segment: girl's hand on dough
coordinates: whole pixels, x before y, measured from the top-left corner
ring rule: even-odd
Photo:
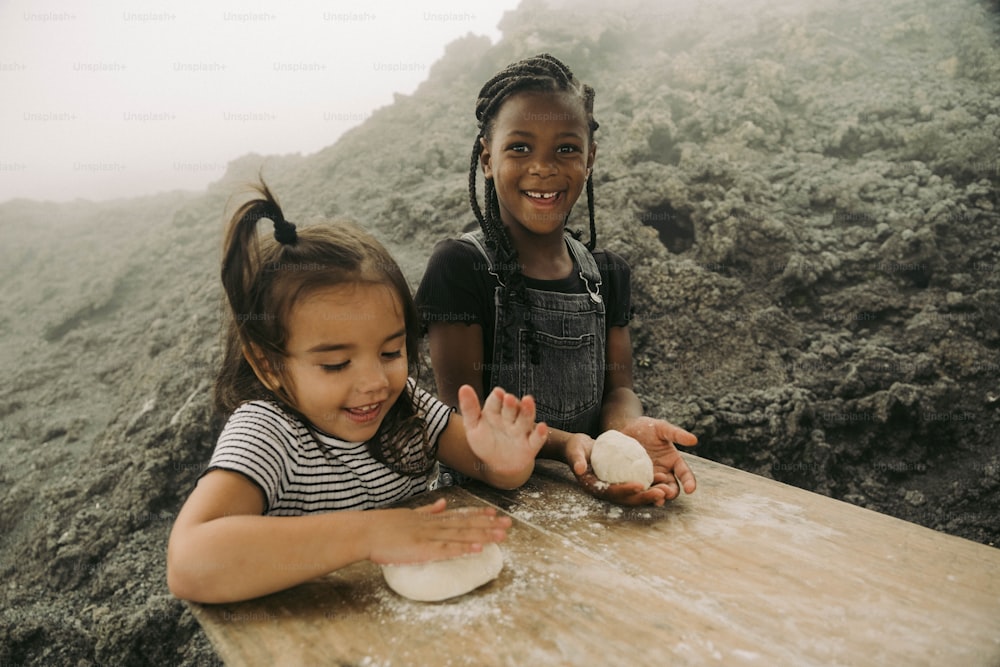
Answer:
[[[644,489],[643,484],[638,482],[633,482],[610,484],[599,479],[594,473],[593,468],[587,467],[582,475],[573,469],[578,481],[591,496],[623,506],[664,505],[666,497],[662,485],[655,484],[648,489]]]
[[[578,479],[588,471],[590,458],[595,442],[591,437],[583,433],[575,433],[570,436],[566,443],[565,447],[564,456],[565,460]]]
[[[654,467],[654,486],[644,490],[642,483],[628,483],[610,484],[599,479],[589,464],[590,457],[595,441],[586,434],[576,433],[571,436],[566,445],[565,454],[566,460],[581,486],[591,495],[599,499],[626,506],[656,505],[661,507],[665,502],[666,494],[663,485],[656,485],[656,480]]]
[[[440,499],[434,503],[415,509],[372,510],[367,538],[369,542],[369,559],[377,564],[404,564],[451,558],[481,551],[485,543],[503,541],[512,522],[508,516],[497,516],[494,508],[487,507],[446,509],[446,500]]]

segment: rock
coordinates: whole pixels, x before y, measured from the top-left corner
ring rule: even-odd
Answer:
[[[218,359],[220,218],[237,183],[255,178],[263,162],[269,183],[296,220],[352,218],[387,243],[415,287],[436,240],[456,235],[472,221],[466,184],[473,95],[485,78],[534,45],[560,55],[597,92],[595,114],[601,124],[595,190],[599,246],[623,254],[633,269],[635,385],[648,413],[669,419],[699,435],[697,454],[989,545],[1000,541],[1000,474],[988,462],[1000,428],[998,218],[1000,60],[988,8],[974,1],[832,2],[802,6],[786,0],[763,21],[758,0],[715,11],[678,8],[644,21],[629,20],[656,5],[634,0],[585,11],[569,0],[548,0],[543,12],[579,17],[575,22],[537,21],[538,2],[508,14],[501,43],[471,37],[450,49],[418,90],[379,110],[329,148],[314,155],[244,156],[203,193],[173,193],[115,202],[54,204],[17,200],[0,204],[0,303],[4,384],[0,389],[0,430],[5,448],[0,510],[0,662],[32,664],[219,664],[195,620],[165,591],[164,550],[171,522],[210,454],[220,425],[210,410],[210,388]],[[579,202],[569,226],[586,230],[586,203]]]

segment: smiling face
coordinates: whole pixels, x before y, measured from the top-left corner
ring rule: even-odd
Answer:
[[[372,439],[390,409],[403,392],[408,376],[408,366],[404,312],[398,296],[389,285],[368,283],[350,283],[316,290],[298,300],[288,314],[285,378],[296,408],[318,429],[345,441],[358,442]]]
[[[492,124],[489,135],[482,140],[483,150],[480,158],[485,177],[493,179],[499,203],[501,219],[517,243],[533,235],[557,235],[561,238],[564,225],[573,206],[583,191],[594,161],[596,146],[591,139],[585,111],[581,99],[569,93],[524,91],[513,95],[503,102]]]

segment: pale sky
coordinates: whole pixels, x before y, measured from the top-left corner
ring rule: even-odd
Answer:
[[[340,134],[364,121],[373,110],[391,103],[395,92],[412,94],[452,40],[470,33],[500,39],[497,25],[505,11],[516,8],[519,0],[367,0],[360,2],[305,0],[298,2],[188,0],[138,3],[131,0],[0,0],[0,202],[17,197],[62,201],[82,198],[101,200],[146,194],[178,188],[200,190],[223,174],[228,161],[251,152],[262,154],[313,153],[335,142]]]

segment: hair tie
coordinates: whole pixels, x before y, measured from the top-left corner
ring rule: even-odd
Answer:
[[[278,219],[274,219],[274,237],[276,241],[282,244],[293,244],[297,241],[296,225],[279,217]]]

